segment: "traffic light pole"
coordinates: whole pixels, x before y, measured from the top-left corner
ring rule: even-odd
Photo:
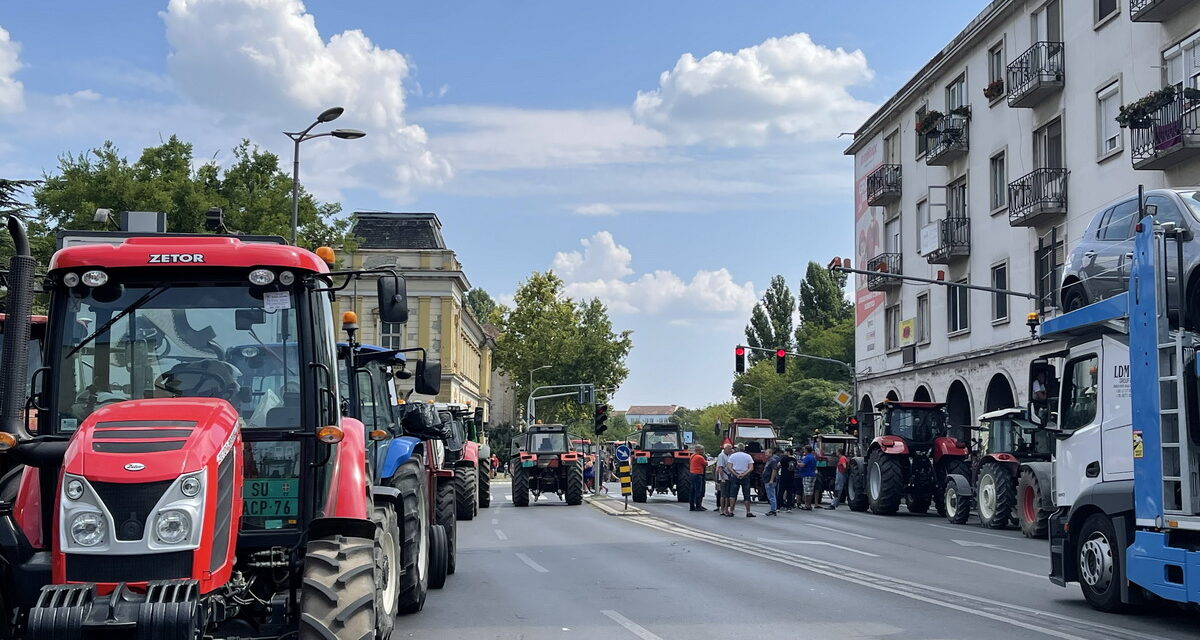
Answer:
[[[786,352],[787,355],[795,357],[834,364],[844,367],[848,372],[852,382],[853,393],[852,404],[852,410],[857,410],[856,405],[858,401],[858,389],[857,376],[854,367],[849,363],[835,359],[816,356],[795,352]],[[749,346],[743,346],[744,349],[750,349],[765,352],[773,355],[781,350]]]
[[[575,383],[577,384],[553,385],[548,385],[540,386],[532,390],[527,400],[527,404],[526,423],[532,424],[534,417],[535,404],[537,400],[574,396],[578,397],[580,389],[591,387],[594,389],[594,385],[585,383]],[[554,389],[564,389],[569,388],[576,389],[576,392],[568,392],[539,396],[534,395],[540,391]]]

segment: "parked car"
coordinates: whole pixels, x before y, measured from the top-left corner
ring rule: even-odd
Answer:
[[[1138,197],[1132,196],[1107,205],[1096,212],[1079,242],[1072,250],[1065,263],[1059,298],[1062,310],[1071,311],[1126,291],[1133,249],[1134,228],[1138,215]],[[1148,213],[1153,213],[1158,223],[1173,223],[1187,231],[1188,239],[1184,246],[1184,261],[1188,323],[1192,329],[1200,326],[1200,244],[1195,235],[1200,231],[1200,187],[1149,190],[1144,194]],[[1168,242],[1166,261],[1169,281],[1168,301],[1171,312],[1178,311],[1177,277],[1179,268],[1176,245]]]

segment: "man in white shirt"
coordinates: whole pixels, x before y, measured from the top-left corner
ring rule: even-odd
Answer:
[[[715,482],[717,487],[718,507],[718,513],[723,516],[732,514],[732,501],[728,495],[727,486],[729,478],[726,468],[729,456],[733,453],[733,444],[725,443],[720,454],[716,457]]]
[[[744,498],[747,518],[756,517],[751,511],[751,503],[749,478],[754,466],[754,461],[752,456],[744,451],[739,450],[729,455],[726,465],[727,475],[730,479],[727,484],[727,490],[730,502],[730,509],[726,516],[733,517],[733,511],[736,505],[737,494],[740,488]]]

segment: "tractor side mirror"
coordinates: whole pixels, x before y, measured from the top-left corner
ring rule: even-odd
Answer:
[[[474,422],[478,425],[482,425],[484,421],[484,411],[482,407],[475,407],[473,417]]]
[[[440,392],[441,374],[440,362],[429,363],[422,359],[417,362],[414,389],[415,393],[423,395],[436,395]]]
[[[377,281],[377,295],[380,318],[383,322],[394,323],[405,323],[408,319],[408,304],[405,279],[393,274],[380,275]]]
[[[261,308],[247,308],[245,309],[239,309],[235,310],[235,328],[240,331],[247,331],[251,330],[253,326],[265,324],[265,311]]]

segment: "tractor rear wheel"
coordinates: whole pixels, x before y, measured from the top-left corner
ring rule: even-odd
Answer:
[[[456,516],[457,520],[469,521],[473,519],[477,509],[478,474],[476,466],[455,467],[454,485],[456,502]]]
[[[477,475],[478,483],[478,508],[486,508],[490,507],[491,499],[491,488],[490,486],[491,476],[486,470]]]
[[[846,485],[847,499],[847,503],[852,511],[861,512],[868,510],[869,500],[866,490],[866,471],[864,466],[852,461],[850,467]]]
[[[309,541],[304,562],[299,611],[299,639],[304,640],[323,640],[327,638],[373,638],[376,633],[376,576],[374,540],[336,535]]]
[[[454,484],[448,480],[440,483],[438,488],[436,508],[436,517],[435,522],[444,528],[447,542],[447,575],[453,575],[456,569],[456,490]]]
[[[402,570],[399,580],[398,597],[398,611],[403,614],[419,612],[423,608],[427,595],[430,557],[429,550],[429,514],[423,462],[418,456],[402,464],[391,482],[398,489],[402,507],[399,515],[402,540],[400,559]]]
[[[691,475],[688,466],[683,464],[677,464],[676,486],[675,488],[677,502],[686,503],[690,504],[691,494]]]
[[[943,512],[951,524],[965,524],[970,517],[972,499],[968,496],[960,496],[954,483],[948,479],[944,484],[943,494],[942,507],[939,511]]]
[[[529,504],[529,479],[524,467],[523,468],[518,461],[512,472],[511,480],[512,500],[515,507],[527,507]]]
[[[894,514],[898,510],[906,483],[902,466],[900,460],[895,456],[876,451],[869,458],[867,464],[867,490],[869,501],[869,507],[872,513],[884,515]]]
[[[398,589],[400,585],[399,574],[401,569],[400,550],[401,538],[395,506],[388,503],[378,503],[374,510],[373,519],[376,525],[376,592],[377,596],[376,609],[376,637],[383,640],[389,638],[395,625],[397,611]]]
[[[639,503],[645,503],[647,499],[648,469],[647,465],[643,464],[634,464],[631,474],[631,484],[633,501]]]
[[[1016,489],[1013,476],[1008,467],[996,462],[986,462],[981,466],[976,491],[981,526],[985,528],[1005,528],[1012,519],[1016,500]]]
[[[1020,476],[1017,489],[1018,505],[1018,511],[1022,533],[1028,538],[1046,538],[1048,528],[1048,519],[1054,510],[1045,508],[1048,496],[1043,494],[1043,489],[1036,474],[1030,469],[1022,469]]]
[[[444,527],[440,525],[432,525],[430,529],[430,536],[429,587],[437,589],[444,587],[448,573],[449,550],[448,541]]]
[[[582,463],[577,462],[571,464],[565,471],[566,475],[565,482],[565,500],[568,505],[579,505],[582,503],[584,483]]]

